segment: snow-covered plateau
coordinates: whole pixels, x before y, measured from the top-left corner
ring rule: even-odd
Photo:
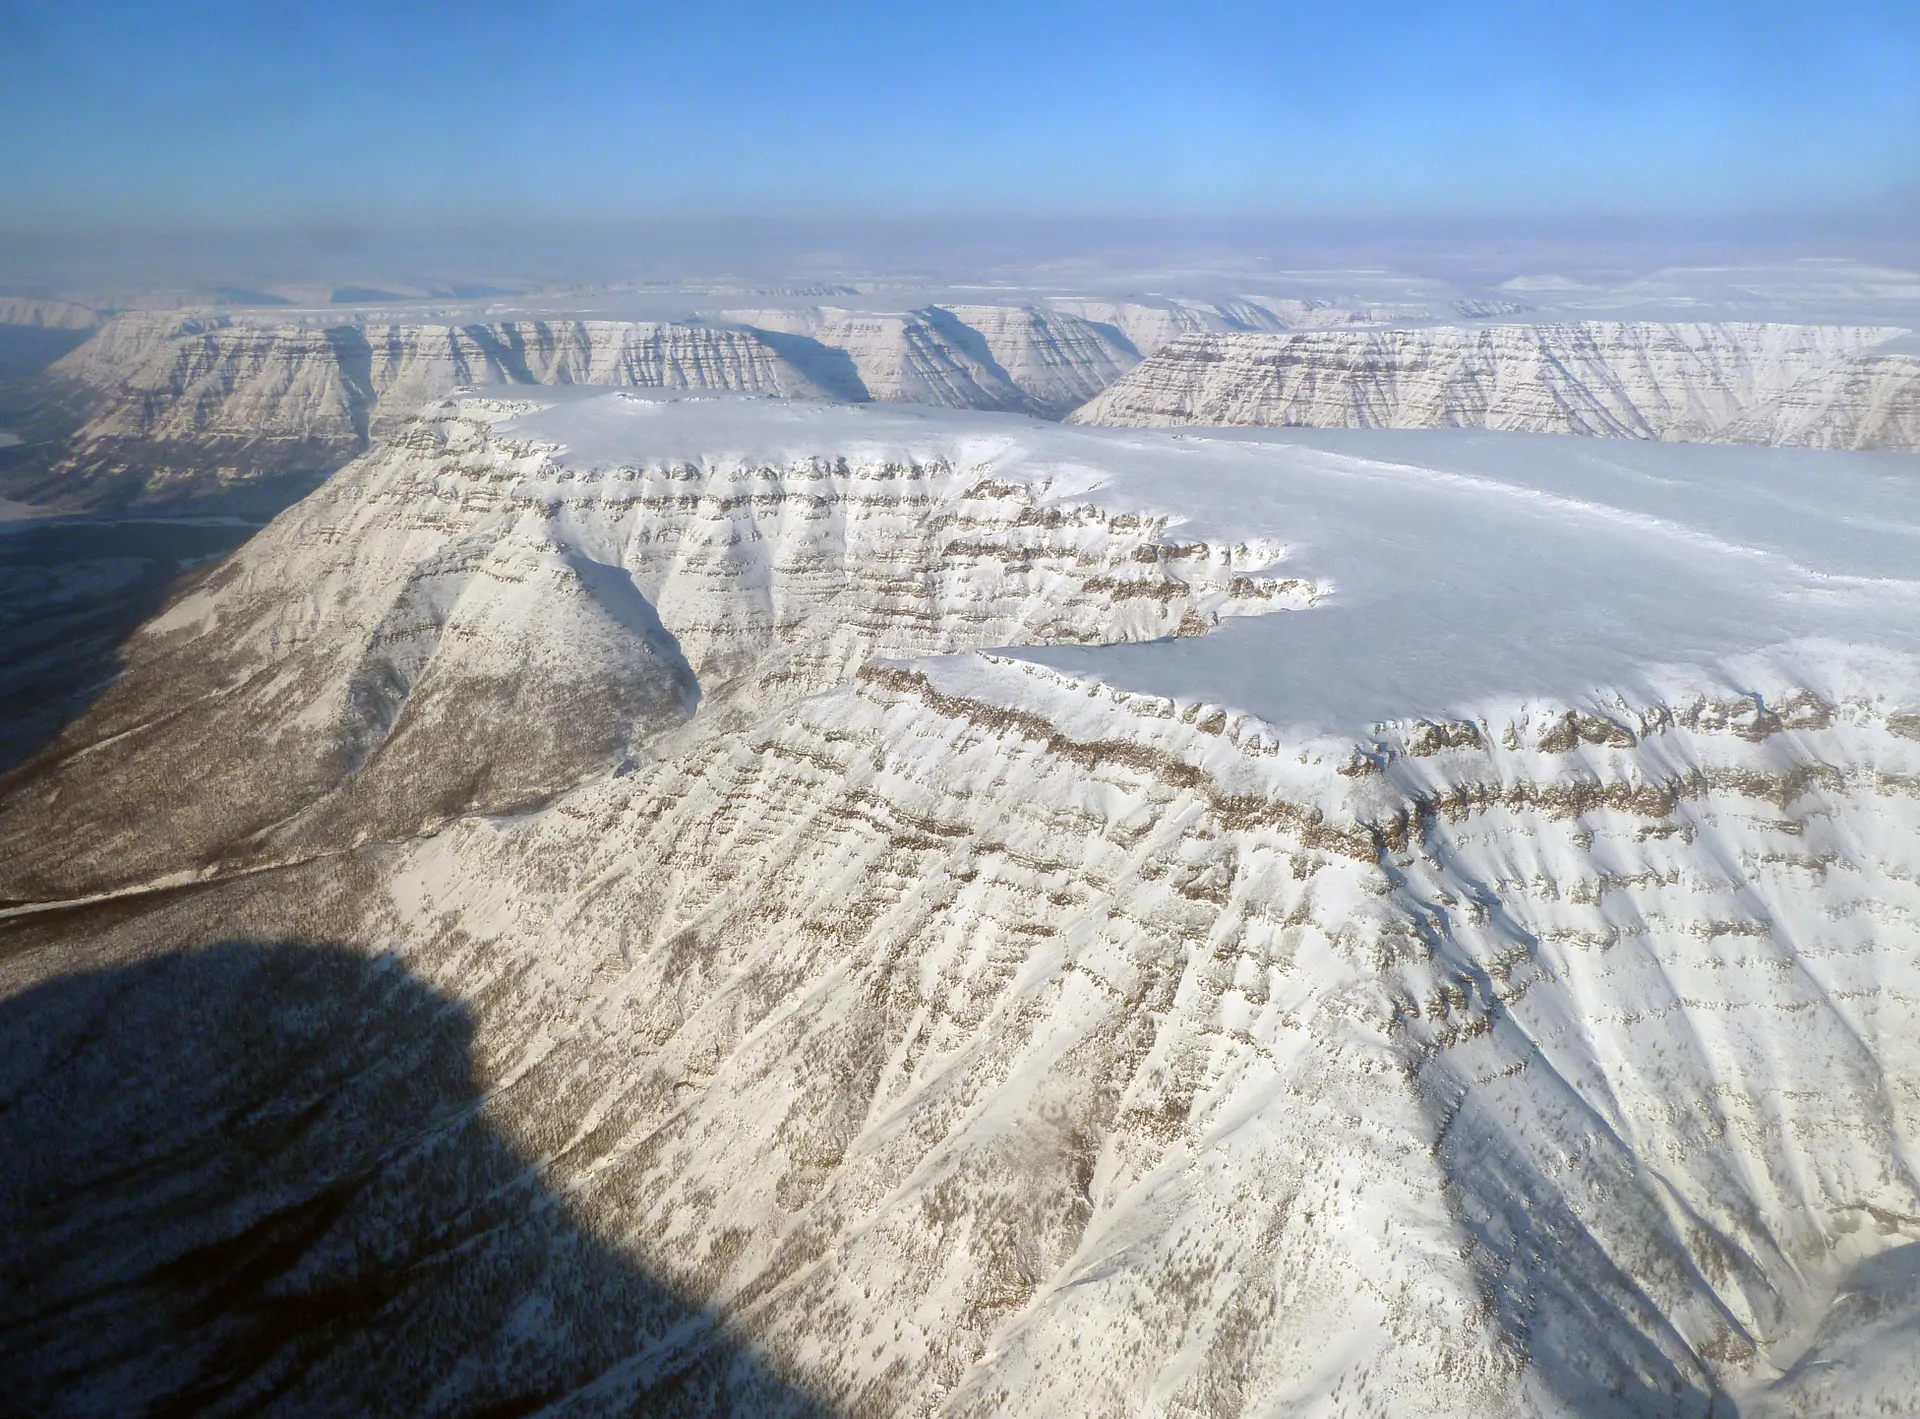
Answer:
[[[1892,298],[1831,305],[1849,319],[1748,319],[1730,298],[1719,320],[1587,319],[1579,302],[1555,312],[1508,300],[1253,295],[1100,297],[990,288],[907,305],[883,295],[857,308],[772,298],[764,305],[725,305],[692,291],[642,304],[652,317],[541,306],[131,311],[108,318],[86,307],[47,301],[0,303],[0,321],[94,320],[96,332],[20,329],[33,339],[86,340],[6,395],[0,411],[34,446],[0,481],[7,497],[70,508],[192,501],[282,479],[291,497],[366,449],[430,399],[469,387],[592,385],[753,393],[836,402],[911,403],[1031,414],[1081,423],[1143,426],[1464,427],[1685,441],[1871,449],[1920,449],[1920,355],[1909,302]],[[1662,305],[1642,291],[1628,307]]]
[[[876,400],[1059,415],[1086,401],[1140,358],[1118,327],[1031,305],[927,307],[875,315],[822,307],[718,311],[670,321],[553,317],[481,320],[341,318],[341,314],[135,312],[121,315],[11,398],[46,443],[46,455],[10,481],[29,500],[67,503],[177,500],[276,476],[332,471],[405,420],[427,399],[470,386],[574,384],[715,390],[853,402]],[[1186,331],[1226,328],[1224,317],[1170,306]]]
[[[1399,330],[1204,334],[1174,340],[1070,417],[1075,422],[1124,425],[1297,426],[1319,428],[1479,427],[1499,430],[1826,448],[1920,448],[1920,350],[1901,326],[1588,322]]]
[[[513,389],[433,400],[179,598],[125,647],[126,671],[43,755],[0,783],[0,1016],[21,1047],[0,1060],[14,1140],[0,1171],[18,1225],[1,1238],[0,1367],[32,1412],[1328,1416],[1814,1416],[1912,1414],[1920,1371],[1920,484],[1911,454],[1574,439],[1461,430],[1202,433],[1061,426],[1018,414],[608,389]],[[117,1101],[157,1070],[170,1082],[143,1110]]]

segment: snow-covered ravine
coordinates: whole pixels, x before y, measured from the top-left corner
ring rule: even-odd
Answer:
[[[592,1239],[701,1311],[662,1332],[625,1316],[546,1208],[472,1204],[485,1234],[391,1223],[370,1181],[271,1280],[283,1300],[406,1269],[406,1314],[468,1314],[436,1369],[382,1367],[380,1342],[309,1329],[292,1372],[265,1350],[222,1350],[223,1402],[295,1411],[372,1393],[411,1412],[469,1413],[535,1395],[556,1412],[1287,1415],[1813,1415],[1898,1412],[1918,1386],[1920,1202],[1920,485],[1899,456],[1615,444],[1491,435],[1203,438],[943,411],[548,391],[440,405],[280,519],[134,644],[128,674],[0,804],[6,993],[86,967],[240,937],[377,951],[470,1014],[481,1114]],[[166,1255],[308,1203],[286,1177],[219,1220],[145,1227],[138,1256],[73,1263],[21,1243],[5,1261],[49,1265],[44,1305],[84,1294],[105,1337]],[[202,1393],[211,1372],[141,1360],[113,1372],[128,1394]],[[690,1384],[722,1336],[785,1386]],[[393,1180],[466,1122],[427,1122],[364,1176]],[[107,1187],[45,1215],[107,1235]],[[39,1360],[55,1342],[0,1315],[0,1349]],[[260,1111],[276,1078],[239,1069],[227,1107]],[[0,1069],[9,1092],[76,1072],[35,1058]],[[197,1175],[185,1150],[151,1165],[160,1190]],[[322,1158],[325,1131],[279,1147]]]

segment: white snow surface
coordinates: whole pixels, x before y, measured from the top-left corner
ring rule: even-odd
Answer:
[[[1378,721],[1441,713],[1472,717],[1507,702],[1664,693],[1677,679],[1743,693],[1769,680],[1837,692],[1880,647],[1904,656],[1920,651],[1920,467],[1906,454],[1656,444],[1472,431],[1231,431],[1205,434],[1064,428],[1028,418],[963,411],[621,394],[560,397],[542,390],[538,409],[497,424],[501,432],[559,446],[558,463],[582,467],[703,459],[780,467],[813,456],[939,460],[1030,485],[1046,503],[1159,513],[1170,536],[1273,552],[1265,574],[1311,580],[1322,593],[1310,612],[1235,617],[1208,635],[1113,646],[1025,647],[1009,653],[1124,689],[1209,702],[1301,730],[1354,733]]]
[[[327,935],[385,953],[471,1008],[487,1113],[600,1232],[839,1413],[1274,1419],[1681,1419],[1909,1412],[1920,1216],[1920,492],[1909,456],[1468,433],[1212,433],[1059,427],[1023,416],[691,394],[543,389],[438,402],[281,518],[134,640],[129,670],[36,781],[0,809],[0,892],[34,910],[99,888],[191,882],[214,930],[247,891],[304,924],[350,854]],[[564,1321],[483,1334],[455,1379],[516,1394],[593,1328]],[[565,1413],[662,1412],[650,1354],[612,1352],[568,1381]],[[533,1293],[522,1271],[473,1273],[422,1266],[437,1304]],[[342,1349],[284,1407],[367,1365]],[[173,945],[172,917],[101,928]]]
[[[1141,643],[1135,601],[1114,596],[1111,639],[1137,642],[885,658],[740,732],[664,748],[654,764],[500,831],[473,824],[413,849],[391,871],[395,919],[432,954],[448,903],[485,947],[571,982],[634,939],[633,1011],[689,929],[746,982],[775,954],[799,978],[765,1031],[710,1047],[689,1027],[643,1068],[712,1078],[663,1162],[608,1163],[608,1197],[725,1196],[713,1214],[660,1201],[658,1255],[702,1255],[710,1227],[827,1228],[836,1265],[777,1313],[741,1306],[763,1342],[885,1409],[947,1413],[1625,1416],[1900,1412],[1909,1318],[1898,1306],[1859,1329],[1857,1295],[1912,1266],[1920,1199],[1913,1159],[1914,777],[1920,711],[1920,487],[1900,457],[1452,433],[1226,437],[1061,428],[1018,417],[703,398],[542,395],[495,411],[492,433],[582,538],[593,498],[679,478],[736,492],[812,469],[937,469],[970,500],[1012,484],[1088,538],[1054,555],[1097,559],[1127,515],[1142,518],[1160,569],[1256,569],[1292,584],[1284,597],[1196,583],[1177,637]],[[859,1118],[818,1210],[800,1222],[768,1199],[796,1129],[830,1108]],[[871,1089],[835,1063],[853,1038],[889,1041],[883,1083]],[[744,578],[783,515],[728,512]],[[1068,1198],[1008,1242],[987,1223],[1044,1195]],[[882,1337],[872,1354],[819,1341],[816,1316]],[[749,1295],[771,1244],[755,1242],[719,1293]],[[1025,1268],[1005,1320],[994,1307],[1003,1264]],[[914,981],[873,1008],[867,980]]]

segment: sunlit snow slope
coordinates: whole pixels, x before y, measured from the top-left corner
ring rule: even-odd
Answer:
[[[340,943],[391,962],[471,1010],[484,1115],[596,1240],[704,1309],[665,1334],[616,1306],[596,1325],[585,1263],[439,1228],[389,1241],[369,1182],[314,1232],[295,1182],[191,1227],[175,1208],[77,1268],[52,1249],[147,1205],[112,1158],[52,1189],[6,1262],[43,1273],[36,1304],[89,1306],[86,1336],[23,1323],[0,1333],[20,1394],[58,1413],[55,1357],[124,1353],[167,1257],[287,1217],[266,1289],[294,1319],[299,1368],[237,1342],[218,1352],[222,1404],[301,1413],[352,1396],[410,1396],[409,1412],[701,1413],[1591,1416],[1900,1413],[1914,1392],[1920,1211],[1920,490],[1904,456],[1621,444],[1477,434],[1280,440],[1061,428],[1013,415],[579,391],[509,403],[470,396],[436,405],[280,519],[139,637],[126,675],[0,801],[5,987],[231,937]],[[323,1328],[321,1299],[402,1274],[420,1314],[483,1315],[424,1370]],[[190,1310],[165,1364],[133,1343],[95,1389],[131,1409],[208,1391]],[[786,1387],[715,1393],[684,1381],[720,1343],[745,1345]],[[544,1237],[552,1209],[482,1210],[488,1237]],[[192,1188],[198,1153],[139,1159],[158,1196]],[[399,1176],[456,1123],[431,1121],[367,1176]],[[239,1070],[222,1106],[250,1119],[281,1086]],[[65,1074],[37,1057],[6,1066],[10,1090]]]

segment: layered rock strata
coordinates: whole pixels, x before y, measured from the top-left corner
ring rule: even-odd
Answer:
[[[16,495],[43,500],[154,501],[200,494],[263,476],[331,471],[430,399],[464,386],[511,384],[595,384],[719,390],[794,397],[832,397],[752,332],[660,323],[530,321],[480,325],[259,326],[219,317],[125,316],[39,377],[40,422],[78,424],[47,462],[15,477]]]
[[[899,314],[863,313],[830,308],[729,311],[726,315],[750,328],[798,336],[846,357],[862,397],[884,402],[916,402],[940,407],[998,409],[1056,417],[1086,401],[1139,361],[1137,352],[1117,329],[1066,311],[1025,306],[937,305]]]
[[[15,1390],[46,1413],[188,1404],[212,1413],[394,1404],[410,1412],[1629,1416],[1899,1411],[1912,1382],[1904,1278],[1919,1247],[1920,660],[1895,630],[1743,667],[1666,666],[1642,688],[1571,699],[1518,695],[1332,734],[974,649],[1023,640],[1131,641],[1312,618],[1354,591],[1284,576],[1285,545],[1195,536],[1174,493],[1102,484],[1098,470],[1210,460],[1187,445],[894,411],[665,405],[606,395],[545,411],[474,399],[433,410],[282,520],[145,633],[123,688],[5,793],[0,972],[23,1039],[49,1042],[5,1063],[7,1097],[119,1098],[166,971],[288,1005],[256,1064],[227,1063],[220,1033],[151,1026],[209,1065],[178,1109],[129,1134],[97,1105],[7,1155],[36,1211],[3,1260],[35,1281],[0,1318]]]
[[[727,321],[665,324],[591,320],[526,320],[461,326],[416,324],[266,325],[225,316],[124,315],[12,398],[44,453],[9,478],[9,493],[29,500],[104,503],[202,496],[264,477],[321,473],[341,465],[429,399],[466,386],[584,384],[726,391],[856,402],[874,400],[1059,415],[1087,400],[1138,359],[1124,340],[1068,313],[982,306],[872,316],[828,309],[731,312]]]
[[[72,896],[226,858],[242,843],[249,860],[359,831],[399,836],[458,813],[503,808],[609,766],[699,704],[702,730],[750,720],[772,705],[841,683],[873,653],[912,654],[975,645],[1151,638],[1202,631],[1220,616],[1308,603],[1310,583],[1244,575],[1263,549],[1168,540],[1164,519],[1040,505],[1033,488],[959,461],[935,439],[926,457],[814,453],[769,466],[727,456],[578,470],[558,460],[559,446],[492,433],[492,423],[536,406],[467,399],[430,410],[281,518],[151,626],[129,650],[129,672],[12,795],[0,823],[16,896]]]
[[[1085,402],[1139,361],[1134,350],[1098,325],[1061,312],[1022,307],[967,305],[944,308],[966,329],[974,332],[1011,383],[1024,392],[1037,413],[1054,418]]]
[[[1920,448],[1920,365],[1912,355],[1875,355],[1872,348],[1906,332],[1890,327],[1587,323],[1377,331],[1198,335],[1177,340],[1069,417],[1075,423],[1129,425],[1298,426],[1320,428],[1465,427],[1686,441],[1723,441],[1853,448]]]

